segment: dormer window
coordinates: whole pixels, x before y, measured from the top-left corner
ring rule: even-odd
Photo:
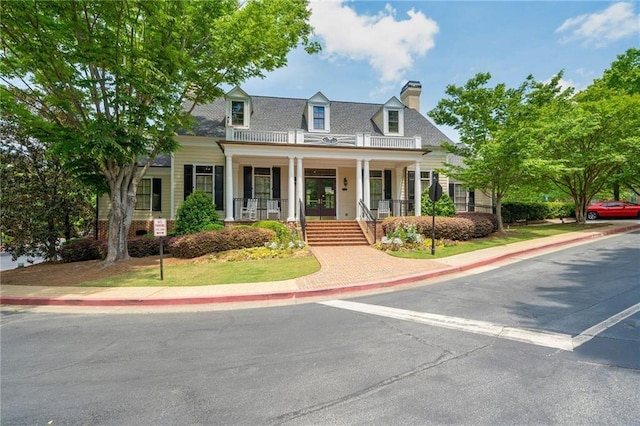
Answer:
[[[399,115],[399,111],[395,110],[389,110],[388,113],[388,133],[400,133]]]
[[[234,126],[245,126],[245,101],[231,101],[231,124]]]
[[[236,87],[225,95],[226,101],[226,125],[229,127],[233,127],[248,128],[251,114],[252,113],[251,100],[250,96],[240,88]]]
[[[330,130],[330,102],[320,91],[307,101],[306,111],[305,115],[309,132],[323,132],[328,133]]]
[[[325,107],[323,106],[313,106],[313,126],[314,130],[325,130]]]

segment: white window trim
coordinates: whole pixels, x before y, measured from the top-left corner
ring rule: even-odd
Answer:
[[[197,185],[197,175],[205,175],[209,176],[209,174],[202,173],[197,173],[197,167],[212,167],[211,177],[212,175],[212,188],[211,193],[205,192],[211,196],[213,201],[215,194],[215,165],[211,164],[193,164],[192,191],[194,192],[198,190]]]
[[[250,122],[250,104],[249,99],[241,98],[227,98],[226,114],[227,118],[227,127],[239,128],[248,129]],[[244,102],[244,119],[242,125],[234,125],[232,122],[232,106],[233,102]]]
[[[308,128],[310,132],[325,133],[330,133],[330,103],[314,103],[310,102],[308,105],[308,111],[307,115],[308,119]],[[323,107],[325,114],[325,129],[316,129],[314,126],[314,115],[313,113],[314,107]]]
[[[147,177],[140,179],[140,180],[138,184],[139,185],[144,181],[149,181],[149,207],[148,209],[144,208],[137,208],[137,206],[133,206],[135,211],[148,212],[146,211],[151,212],[153,207],[153,182],[151,177]],[[140,195],[136,190],[136,205],[138,201],[137,197]]]
[[[388,136],[404,136],[404,109],[398,108],[390,108],[384,107],[384,134]],[[398,132],[389,132],[389,111],[398,111]]]

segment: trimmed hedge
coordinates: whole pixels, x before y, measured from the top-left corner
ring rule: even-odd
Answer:
[[[160,238],[154,237],[139,237],[139,238],[128,239],[128,252],[130,256],[138,258],[143,257],[158,255],[160,254]],[[170,242],[174,237],[163,237],[163,252],[167,253]]]
[[[553,202],[540,203],[508,202],[502,204],[502,214],[503,222],[508,223],[512,223],[519,220],[541,220],[553,218],[575,217],[575,207],[573,203]]]
[[[253,227],[265,229],[269,229],[274,231],[276,235],[276,239],[278,242],[285,243],[291,240],[291,233],[286,225],[282,223],[275,221],[260,221],[250,225]]]
[[[249,227],[241,229],[226,229],[218,231],[211,231],[177,237],[172,240],[169,245],[169,251],[174,257],[183,258],[193,258],[216,252],[261,246],[273,240],[277,234],[274,231],[267,229]]]
[[[435,235],[436,239],[447,239],[461,241],[465,241],[471,239],[474,233],[474,222],[467,218],[447,217],[439,217],[435,216]],[[385,219],[382,223],[382,229],[385,234],[401,229],[407,229],[410,225],[415,224],[417,231],[426,237],[431,237],[432,231],[432,217],[428,216],[421,216],[417,217],[409,216],[404,217],[390,217]]]
[[[475,227],[473,235],[473,238],[479,238],[487,236],[494,232],[498,231],[498,219],[496,215],[491,213],[473,212],[462,212],[456,214],[456,218],[457,217],[465,218],[470,220],[474,223]]]
[[[108,242],[105,240],[84,239],[69,240],[59,250],[59,254],[63,261],[67,263],[94,260],[101,260],[105,259],[108,252]]]

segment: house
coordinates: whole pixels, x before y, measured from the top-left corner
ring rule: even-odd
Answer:
[[[180,148],[169,156],[159,156],[140,183],[131,235],[151,232],[153,218],[167,218],[170,231],[178,208],[192,191],[201,190],[212,195],[216,208],[226,223],[271,219],[296,223],[304,215],[307,221],[318,219],[361,220],[367,212],[376,217],[380,206],[389,206],[389,215],[421,215],[421,193],[430,186],[437,168],[456,160],[441,148],[441,142],[450,140],[419,112],[421,83],[409,80],[402,88],[399,99],[394,96],[383,104],[332,101],[320,92],[306,99],[253,96],[237,87],[210,104],[196,106],[193,112],[196,124],[191,134],[178,134]],[[463,183],[440,175],[439,182],[453,199],[458,210],[465,211],[477,204],[491,204],[487,196],[467,190]],[[99,237],[106,236],[108,199],[104,196],[99,203]]]

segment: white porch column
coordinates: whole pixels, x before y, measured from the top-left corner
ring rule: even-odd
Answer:
[[[367,208],[371,209],[370,202],[370,175],[369,160],[364,160],[364,179],[363,186],[364,198],[364,202]]]
[[[360,220],[362,216],[362,213],[360,205],[360,201],[362,198],[362,160],[357,160],[356,171],[356,216],[357,220]]]
[[[415,165],[415,179],[414,184],[415,204],[414,208],[415,212],[415,216],[421,216],[421,175],[420,162],[416,160]]]
[[[303,192],[304,188],[302,161],[302,157],[297,157],[297,166],[296,171],[297,175],[296,180],[296,197],[294,201],[295,210],[296,214],[295,213],[296,218],[300,219],[299,208],[298,204],[299,200],[303,200],[304,196]]]
[[[226,155],[225,174],[225,221],[234,221],[233,212],[233,196],[232,161],[232,155]]]
[[[295,193],[295,186],[294,163],[294,157],[289,157],[288,166],[288,197],[289,201],[288,204],[287,221],[295,221],[295,210],[296,206]]]
[[[403,175],[403,169],[401,168],[397,168],[395,169],[396,175],[395,188],[395,192],[396,193],[392,194],[392,198],[399,200],[403,199],[402,193]],[[399,211],[398,213],[394,212],[394,216],[400,216]],[[399,205],[400,211],[403,211],[402,206],[403,205]]]

